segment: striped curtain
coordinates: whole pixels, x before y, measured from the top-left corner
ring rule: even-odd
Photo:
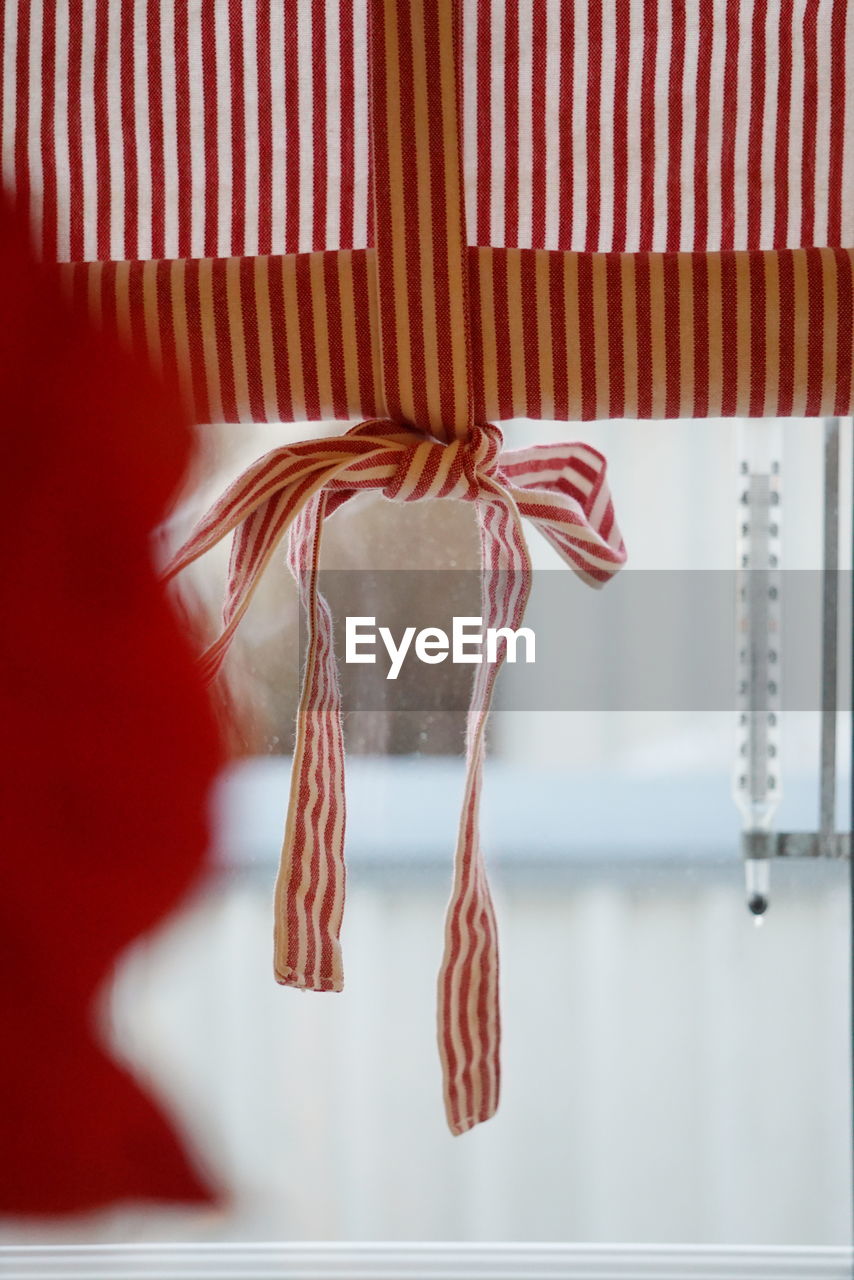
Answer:
[[[458,13],[461,160],[474,344],[472,370],[478,413],[488,419],[846,414],[851,406],[854,209],[854,5],[844,0],[465,0]],[[69,288],[95,313],[178,372],[194,415],[201,421],[349,420],[386,411],[376,324],[368,0],[5,0],[0,107],[3,182],[28,209],[44,258],[69,263]]]
[[[462,124],[468,243],[484,247],[588,252],[692,252],[853,246],[854,233],[854,93],[849,82],[854,16],[848,0],[464,0],[462,11]],[[29,207],[45,257],[73,262],[247,257],[369,247],[368,0],[6,0],[2,42],[2,162],[4,183]]]
[[[265,566],[285,537],[309,635],[276,904],[275,973],[280,983],[322,991],[341,990],[345,806],[343,736],[331,617],[317,584],[323,522],[356,493],[371,488],[398,502],[454,498],[474,504],[483,560],[482,616],[491,627],[519,626],[532,577],[522,518],[538,528],[586,583],[602,586],[626,559],[600,455],[580,443],[505,452],[498,422],[520,416],[566,419],[845,414],[852,410],[854,255],[854,2],[831,0],[280,0],[5,0],[2,40],[2,161],[4,182],[28,213],[44,259],[57,263],[74,303],[142,352],[178,386],[197,422],[363,420],[340,435],[280,448],[254,464],[209,512],[170,567],[173,574],[233,533],[223,632],[202,659],[213,678]],[[438,986],[438,1040],[448,1126],[458,1135],[495,1114],[500,1088],[497,927],[477,830],[487,717],[501,656],[476,670],[466,741],[467,772]]]

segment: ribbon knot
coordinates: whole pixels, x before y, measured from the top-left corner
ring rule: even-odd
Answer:
[[[308,641],[291,775],[289,806],[275,898],[275,972],[278,982],[312,990],[340,990],[344,984],[340,940],[346,877],[344,858],[345,799],[343,733],[331,614],[317,587],[323,521],[359,491],[375,489],[396,502],[448,497],[473,502],[479,525],[482,563],[481,611],[485,628],[520,628],[531,583],[531,567],[521,517],[531,520],[574,571],[591,586],[606,582],[626,559],[608,488],[604,457],[585,444],[558,444],[501,452],[502,433],[491,424],[475,427],[464,440],[443,444],[399,423],[383,420],[362,423],[341,436],[301,442],[272,451],[252,465],[213,506],[166,569],[171,578],[230,532],[234,533],[223,612],[224,630],[200,660],[207,679],[215,676],[267,562],[287,532],[289,566],[297,582],[306,618]],[[490,1117],[497,1108],[500,1078],[497,928],[478,833],[487,716],[504,651],[499,648],[498,661],[475,666],[466,737],[467,772],[438,986],[438,1037],[448,1124],[455,1135]]]
[[[415,438],[411,443],[406,440],[392,479],[382,488],[383,495],[393,501],[408,502],[432,498],[450,498],[474,502],[482,488],[483,478],[495,474],[501,446],[501,435],[497,428],[488,424],[472,427],[467,437],[444,443],[411,429]]]

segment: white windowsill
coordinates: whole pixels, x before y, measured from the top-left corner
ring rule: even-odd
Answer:
[[[509,862],[518,867],[544,862],[562,865],[629,865],[638,863],[713,864],[728,860],[735,867],[740,859],[740,820],[727,773],[692,772],[682,777],[617,774],[612,770],[529,767],[499,759],[488,759],[482,813],[482,834],[491,862]],[[438,866],[444,874],[455,834],[455,817],[462,798],[464,763],[457,757],[353,756],[347,759],[347,854],[353,865],[370,868]],[[291,763],[290,756],[250,757],[231,764],[221,776],[213,796],[218,861],[229,867],[260,867],[267,873],[278,862]],[[804,773],[787,779],[778,829],[809,830],[815,826],[816,779]],[[840,772],[837,791],[847,797],[848,777]]]
[[[239,1280],[434,1280],[850,1280],[854,1258],[852,1249],[839,1247],[792,1248],[567,1244],[239,1244],[0,1247],[0,1274],[7,1280]]]

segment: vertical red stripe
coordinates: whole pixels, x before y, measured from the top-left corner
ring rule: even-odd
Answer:
[[[546,123],[549,86],[547,82],[547,9],[545,0],[533,0],[533,25],[531,34],[532,56],[532,248],[539,249],[545,248],[546,224],[546,193],[548,178],[546,170]]]
[[[794,299],[794,262],[791,250],[784,250],[779,252],[779,309],[780,321],[779,364],[780,374],[777,416],[784,417],[791,416],[794,392],[794,338],[795,322]]]
[[[327,192],[328,186],[326,67],[325,0],[311,0],[312,26],[311,42],[312,54],[311,80],[312,84],[313,189],[312,202],[312,250],[323,250],[326,246]]]
[[[658,24],[657,0],[644,0],[644,24],[641,81],[640,122],[640,213],[639,246],[644,253],[652,250],[654,233],[654,186],[655,138],[655,84]]]
[[[779,36],[776,51],[778,59],[778,80],[775,146],[774,199],[774,223],[773,246],[776,250],[785,248],[788,234],[789,186],[789,141],[791,108],[792,66],[793,0],[780,0]]]
[[[750,308],[750,371],[749,416],[754,417],[764,416],[766,411],[765,398],[766,370],[766,301],[765,254],[753,251],[749,255]]]
[[[468,273],[470,285],[469,322],[471,349],[473,413],[475,422],[481,423],[486,421],[487,415],[485,404],[483,330],[483,319],[481,311],[479,270],[480,266],[480,259],[476,249],[470,248],[468,252]]]
[[[273,252],[272,235],[273,177],[271,35],[271,0],[257,0],[256,15],[256,60],[258,91],[258,140],[259,152],[258,203],[259,211],[258,242],[259,254],[268,255]]]
[[[578,289],[579,333],[583,336],[579,353],[580,361],[582,420],[586,421],[596,418],[596,403],[595,318],[592,295],[592,266],[590,254],[579,254],[578,263]]]
[[[165,183],[165,162],[161,50],[161,13],[160,0],[147,0],[148,90],[151,166],[152,208],[152,257],[159,259],[165,257],[165,213],[166,201],[174,199],[174,192],[167,193]]]
[[[215,23],[216,0],[201,0],[201,77],[203,108],[203,125],[205,172],[204,199],[204,256],[214,258],[219,254],[218,235],[219,164],[218,147],[216,38]]]
[[[842,192],[845,133],[846,79],[846,40],[847,0],[833,0],[831,23],[830,78],[830,117],[827,244],[833,247],[841,246],[842,238]]]
[[[815,417],[821,413],[822,395],[824,331],[824,288],[822,254],[817,248],[807,252],[808,321],[807,370],[807,391],[804,414],[808,417]]]
[[[326,816],[323,830],[320,829],[319,814],[312,818],[316,833],[310,881],[311,887],[306,899],[306,914],[311,921],[317,916],[316,926],[308,929],[308,944],[307,971],[312,972],[315,962],[315,952],[319,951],[319,972],[322,978],[333,973],[333,931],[330,927],[331,914],[337,881],[344,876],[343,868],[339,869],[336,858],[333,831],[339,816],[338,803],[330,803],[326,806]],[[340,734],[340,727],[335,709],[337,677],[334,668],[330,669],[331,640],[328,610],[324,602],[319,601],[319,607],[324,612],[322,664],[325,687],[323,692],[325,728],[323,750],[316,754],[315,774],[317,802],[320,806],[329,793],[329,777],[337,772],[331,757]],[[321,858],[327,867],[327,881],[319,912],[317,907]],[[315,936],[320,944],[316,948]]]
[[[667,214],[666,249],[674,253],[682,247],[681,208],[682,191],[681,186],[681,169],[683,138],[683,86],[685,59],[686,21],[685,0],[673,0],[671,46],[669,73],[668,118]]]
[[[721,254],[721,301],[722,323],[722,368],[721,375],[722,385],[721,412],[722,416],[732,416],[736,413],[737,405],[738,375],[738,333],[736,260],[732,252],[727,251]]]
[[[453,965],[447,965],[442,986],[442,1003],[443,1015],[441,1025],[441,1038],[447,1062],[446,1077],[449,1107],[454,1120],[465,1112],[461,1109],[459,1093],[458,1078],[460,1074],[452,1029],[452,1017],[453,1009],[451,996],[453,973]],[[448,943],[445,949],[453,956],[458,956],[460,947],[459,904],[457,899],[447,921]],[[463,1062],[470,1060],[470,1046],[463,1042],[461,1047]]]
[[[625,412],[625,376],[623,342],[623,314],[622,259],[620,254],[612,253],[607,255],[606,264],[608,340],[609,414],[611,418],[622,418]]]
[[[28,219],[30,215],[30,176],[28,158],[29,125],[30,121],[29,104],[29,53],[31,26],[30,0],[18,0],[17,40],[15,74],[16,82],[15,107],[16,113],[14,155],[15,193],[19,208]]]
[[[625,252],[627,245],[627,210],[629,159],[628,155],[629,83],[628,71],[631,48],[631,22],[629,5],[625,4],[617,10],[615,18],[615,44],[616,70],[614,90],[614,122],[613,145],[614,181],[612,249],[616,252]]]
[[[466,841],[470,851],[466,861],[471,865],[465,878],[471,887],[471,899],[465,925],[469,951],[462,966],[458,995],[459,1006],[458,1025],[465,1050],[471,1031],[476,1033],[479,1044],[476,1054],[466,1049],[464,1071],[470,1103],[460,1121],[471,1115],[475,1120],[488,1118],[491,1097],[490,1082],[490,1067],[495,1066],[497,1093],[500,1065],[496,1046],[491,1046],[488,1028],[489,1016],[489,988],[488,971],[492,964],[498,966],[498,952],[489,891],[482,862],[478,829],[478,809],[475,797],[482,787],[480,778],[474,783],[473,796],[466,822]],[[481,1093],[479,1107],[474,1107],[474,1076],[475,1062],[477,1066]],[[476,1014],[473,1020],[468,1013],[470,986],[476,986]],[[476,933],[484,936],[483,948],[476,962],[475,957]]]
[[[210,421],[211,416],[208,398],[204,351],[202,336],[199,279],[199,259],[188,259],[185,268],[185,289],[188,341],[193,394],[195,422],[205,423]]]
[[[378,196],[375,165],[373,136],[375,128],[373,121],[373,106],[369,105],[367,136],[366,144],[367,150],[367,176],[368,180],[367,201],[367,247],[371,248],[375,246],[376,219],[376,208]],[[373,21],[371,0],[368,0],[368,22],[367,63],[369,104],[372,98],[379,90],[376,80],[375,65],[376,57],[372,50],[372,42],[371,29]]]
[[[84,237],[83,222],[84,210],[83,185],[81,91],[82,55],[82,0],[69,0],[68,101],[70,257],[73,262],[84,258]]]
[[[463,1106],[454,1108],[455,1122],[474,1116],[472,1068],[474,1057],[472,1035],[472,1021],[463,1010],[467,1012],[472,973],[472,953],[474,942],[475,913],[479,904],[477,892],[472,889],[468,911],[463,917],[462,904],[466,888],[472,885],[472,862],[476,856],[477,835],[474,829],[474,799],[467,804],[465,819],[465,845],[462,859],[461,878],[462,889],[456,902],[452,917],[453,923],[451,933],[454,940],[451,947],[452,963],[448,968],[445,989],[449,1004],[453,1000],[456,1006],[453,1023],[460,1038],[462,1051],[462,1068],[459,1074],[462,1086]],[[456,996],[452,996],[454,985],[453,976],[459,976]],[[478,1057],[484,1062],[483,1045]],[[468,949],[465,958],[461,954],[464,946]],[[453,1037],[449,1034],[446,1041],[450,1045]],[[480,1026],[481,1035],[486,1028]]]
[[[319,980],[322,987],[330,972],[318,973],[316,967],[317,961],[314,918],[322,843],[319,827],[320,810],[324,795],[329,793],[329,780],[324,778],[324,766],[328,767],[329,738],[327,721],[328,705],[328,687],[325,680],[325,629],[319,617],[319,602],[315,597],[312,603],[315,614],[312,624],[313,637],[317,635],[317,647],[310,702],[311,742],[307,741],[305,755],[301,763],[300,802],[296,826],[295,846],[301,855],[294,860],[288,890],[290,912],[297,918],[299,933],[305,937],[305,958],[302,972],[311,983]],[[310,573],[316,585],[317,541],[315,537]],[[298,943],[295,935],[292,947],[292,965],[297,961]],[[306,870],[306,861],[308,865],[303,897],[296,898]],[[306,858],[306,848],[310,851],[310,858]]]
[[[637,398],[637,418],[642,419],[650,418],[652,414],[652,353],[650,269],[648,253],[643,252],[635,255],[635,279],[638,393]]]
[[[505,179],[504,183],[505,229],[504,245],[508,247],[518,247],[519,166],[519,9],[518,0],[506,0],[505,25]]]
[[[763,186],[762,155],[762,144],[766,91],[766,42],[767,0],[754,0],[751,47],[751,88],[748,127],[747,189],[741,194],[747,203],[747,249],[757,249],[761,248],[761,219]]]
[[[246,113],[244,95],[244,47],[242,17],[243,11],[243,0],[229,0],[228,7],[229,31],[229,61],[231,100],[231,169],[231,238],[230,253],[236,257],[246,253]]]
[[[378,411],[379,389],[374,384],[373,368],[374,368],[370,325],[366,322],[356,324],[356,338],[360,401],[362,414],[369,417]],[[368,260],[366,250],[353,251],[352,262],[354,305],[356,317],[367,317],[369,313],[370,297],[368,278]]]
[[[104,2],[95,6],[94,58],[95,132],[94,142],[96,177],[96,252],[99,259],[111,258],[111,218],[112,190],[108,124],[109,120],[108,99],[108,26],[109,6]]]
[[[837,415],[846,416],[852,412],[852,371],[854,367],[854,295],[854,262],[850,252],[838,247],[835,252],[837,275],[837,377],[836,398],[834,411]]]
[[[525,416],[533,420],[540,419],[542,412],[539,358],[540,338],[538,327],[537,291],[536,272],[536,255],[531,252],[523,256],[521,264],[521,286],[523,346],[526,392],[526,407]]]
[[[337,258],[337,252],[324,252],[323,259],[324,291],[326,304],[327,330],[334,417],[338,419],[347,419],[347,409],[346,386],[344,376],[344,358],[340,291]]]
[[[235,423],[238,419],[233,361],[233,342],[230,323],[226,271],[228,260],[224,258],[216,258],[212,263],[211,286],[215,339],[222,411],[222,421]]]
[[[573,248],[573,122],[574,54],[575,37],[573,4],[563,3],[560,7],[560,51],[558,133],[559,204],[558,209],[558,249],[568,251]]]
[[[188,19],[188,0],[175,0],[175,30],[176,118],[178,181],[177,200],[178,228],[178,258],[189,258],[191,254],[191,209],[192,187],[190,122]]]
[[[665,417],[670,419],[680,417],[681,401],[681,354],[680,331],[680,277],[678,255],[668,254],[663,257],[664,325],[665,333]]]
[[[284,85],[274,87],[278,96],[280,92],[284,102],[284,128],[286,141],[285,158],[285,253],[291,253],[300,251],[300,178],[298,141],[300,128],[298,91],[300,70],[298,54],[298,0],[284,0]]]
[[[56,56],[56,0],[44,0],[41,78],[42,83],[41,148],[41,159],[43,176],[42,257],[49,261],[57,257],[57,199],[54,107]],[[2,58],[2,37],[0,37],[0,58]]]
[[[296,293],[299,301],[298,312],[300,339],[301,344],[306,416],[308,420],[318,421],[321,417],[317,367],[317,342],[314,317],[313,298],[309,258],[304,253],[296,259]]]
[[[492,187],[491,104],[492,82],[491,47],[492,32],[490,0],[478,0],[476,9],[477,55],[476,122],[476,170],[477,178],[476,245],[489,246],[492,242]]]
[[[413,404],[417,424],[428,420],[421,281],[421,250],[418,217],[418,169],[416,158],[413,47],[413,40],[427,37],[412,31],[412,12],[409,4],[401,2],[397,5],[402,178],[404,189],[404,227],[406,271],[406,291]],[[395,244],[401,229],[391,226],[389,208],[393,194],[389,184],[389,205],[379,204],[377,211],[377,252],[390,257],[400,247]],[[438,245],[440,258],[434,261],[434,279],[437,291],[437,313],[443,314],[438,292],[443,276],[442,250],[444,201],[434,188],[431,192],[434,212],[434,253]],[[384,112],[381,131],[374,131],[374,140],[378,149],[387,145],[389,116]],[[421,161],[428,160],[432,179],[435,174],[436,146],[442,142],[431,132],[430,157],[421,157]],[[428,82],[428,116],[434,129],[438,123]],[[438,49],[438,25],[434,22],[427,48]],[[394,298],[390,300],[390,314],[399,324]],[[430,21],[430,4],[424,3],[425,28]],[[433,89],[437,88],[438,73],[432,77]],[[383,329],[384,349],[386,333]]]
[[[739,0],[727,0],[725,26],[725,47],[722,119],[721,184],[721,249],[730,251],[734,246],[735,208],[736,195],[742,199],[743,193],[735,190],[735,145],[738,103]]]
[[[340,224],[339,247],[347,249],[354,247],[355,173],[356,141],[354,123],[355,86],[354,49],[354,25],[353,0],[339,0],[340,46],[340,127],[341,131],[340,148]]]
[[[587,166],[586,229],[585,247],[588,252],[595,252],[599,250],[601,202],[601,102],[602,80],[602,0],[588,0],[588,32],[586,154]]]
[[[700,418],[708,416],[709,408],[709,324],[708,301],[708,258],[705,251],[699,250],[692,254],[693,316],[694,416]]]
[[[267,418],[261,373],[261,364],[255,284],[255,258],[243,257],[239,266],[241,306],[243,321],[250,409],[253,422],[266,422]]]
[[[456,115],[457,147],[455,154],[448,152],[444,144],[445,124],[440,80],[438,74],[431,75],[428,68],[427,86],[429,115],[431,124],[430,141],[431,196],[433,212],[433,262],[440,385],[440,410],[443,424],[451,431],[457,411],[452,359],[453,337],[449,327],[451,311],[450,282],[451,256],[460,253],[463,274],[462,287],[467,290],[465,270],[467,265],[464,200],[464,176],[462,170],[462,141],[459,130],[459,114]],[[437,0],[424,0],[425,25],[422,39],[427,51],[439,47],[439,17]],[[449,52],[455,63],[458,109],[461,105],[460,40],[460,5],[455,1],[451,7],[453,21],[452,48]],[[462,204],[459,223],[449,229],[447,222],[449,165],[457,166],[455,177]],[[466,346],[465,357],[468,364],[469,352]],[[467,411],[471,415],[470,398]],[[467,373],[470,388],[470,369]]]
[[[388,226],[381,220],[381,210],[390,208],[390,180],[388,150],[386,145],[387,83],[384,40],[375,33],[383,31],[383,15],[380,0],[368,0],[369,24],[370,122],[368,142],[371,179],[370,234],[376,249],[377,299],[382,351],[382,374],[386,411],[392,420],[399,421],[402,417],[399,389],[398,359],[394,309],[394,280],[390,256],[387,250]]]
[[[514,409],[512,375],[512,365],[509,335],[509,315],[506,255],[501,252],[492,256],[493,268],[493,289],[499,419],[506,420],[515,416]]]
[[[815,212],[816,157],[816,144],[818,85],[817,23],[819,0],[807,0],[804,16],[803,30],[804,38],[804,99],[802,153],[801,237],[800,247],[809,247],[816,243]]]
[[[564,268],[561,253],[550,253],[549,258],[549,287],[553,360],[554,400],[554,415],[556,420],[566,420],[568,416],[568,385],[566,315],[564,296]]]
[[[282,265],[280,257],[269,260],[268,281],[272,330],[271,337],[273,354],[276,395],[279,417],[282,422],[292,422],[294,413],[291,387],[287,359],[287,343],[285,325],[285,310]]]
[[[179,377],[174,325],[174,308],[172,296],[171,277],[172,267],[170,262],[162,260],[157,263],[156,273],[157,324],[160,339],[163,373],[165,381],[172,391],[177,394],[179,387]]]
[[[135,128],[134,89],[135,65],[134,34],[134,0],[121,0],[120,35],[121,126],[124,161],[124,246],[123,257],[133,260],[139,258],[138,241],[138,161]]]
[[[701,252],[708,249],[709,133],[709,118],[711,102],[711,75],[713,36],[713,19],[709,8],[704,8],[698,15],[698,57],[696,87],[696,125],[694,149],[694,225],[693,248],[695,252]]]

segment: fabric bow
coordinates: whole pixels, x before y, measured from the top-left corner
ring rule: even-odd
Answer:
[[[223,615],[224,629],[200,660],[207,680],[215,676],[262,573],[281,538],[289,531],[288,559],[306,616],[308,643],[298,715],[286,828],[275,894],[275,975],[278,982],[305,989],[339,991],[344,986],[340,936],[345,890],[344,836],[345,820],[344,749],[330,610],[316,586],[323,520],[361,490],[377,490],[397,502],[449,497],[474,503],[480,530],[482,565],[482,615],[485,627],[519,629],[531,585],[531,564],[520,517],[530,518],[584,582],[603,585],[625,561],[625,549],[615,519],[602,455],[585,444],[555,444],[502,452],[502,434],[493,424],[474,428],[467,439],[444,444],[413,428],[385,420],[363,422],[340,436],[302,442],[276,449],[252,464],[212,507],[166,569],[168,580],[234,530]],[[455,857],[453,887],[446,914],[444,952],[438,980],[438,1034],[447,1120],[456,1135],[491,1117],[497,1108],[500,1076],[497,929],[478,832],[486,721],[505,646],[500,641],[496,661],[476,666],[466,732],[467,775]]]

